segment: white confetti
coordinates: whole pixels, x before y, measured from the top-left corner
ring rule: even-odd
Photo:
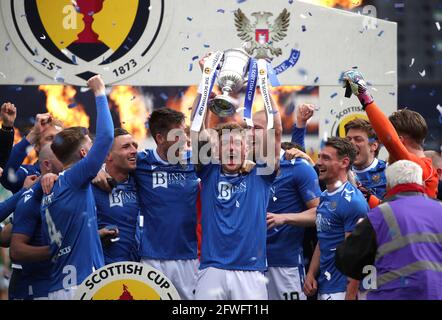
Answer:
[[[307,18],[304,14],[300,14],[300,16],[302,19],[306,19]]]
[[[274,202],[277,201],[278,198],[277,197],[273,197],[273,200]]]
[[[80,90],[80,92],[84,93],[89,91],[90,89],[87,87],[81,87]]]
[[[426,72],[425,69],[421,72],[419,72],[419,73],[421,77],[425,77],[426,76]]]
[[[394,71],[389,71],[384,74],[386,75],[393,74],[397,73]]]
[[[436,108],[437,108],[437,109],[441,114],[442,116],[442,106],[441,106],[438,104]]]
[[[412,58],[411,62],[412,63],[408,66],[411,67],[413,66],[415,62],[415,58]]]
[[[435,23],[438,30],[439,32],[441,29],[441,27],[439,22],[437,22]]]

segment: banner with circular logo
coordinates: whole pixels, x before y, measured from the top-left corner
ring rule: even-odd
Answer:
[[[107,84],[115,83],[131,76],[143,68],[155,55],[163,44],[168,32],[174,8],[170,3],[166,5],[165,0],[53,0],[9,0],[0,2],[6,27],[14,44],[28,62],[41,72],[58,82],[81,85],[94,74],[101,74]]]
[[[170,280],[161,272],[151,267],[144,264],[133,262],[120,262],[107,265],[96,271],[84,280],[77,290],[74,299],[77,300],[180,300],[180,296]]]

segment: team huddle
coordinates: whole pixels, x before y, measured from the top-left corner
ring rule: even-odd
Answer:
[[[66,128],[49,114],[38,115],[33,129],[22,141],[12,146],[16,108],[8,103],[1,107],[1,184],[14,194],[0,205],[0,222],[13,213],[12,221],[1,230],[1,245],[10,248],[13,271],[9,287],[9,299],[73,299],[77,288],[91,273],[107,264],[122,261],[141,262],[161,271],[174,285],[182,299],[303,300],[316,295],[321,300],[362,299],[368,288],[364,288],[361,277],[349,276],[346,256],[340,247],[372,209],[379,205],[389,191],[386,172],[402,159],[413,162],[422,169],[422,192],[430,198],[437,197],[438,175],[421,147],[427,132],[425,122],[419,114],[409,110],[397,111],[388,119],[376,105],[359,74],[351,70],[344,78],[367,112],[369,120],[356,119],[346,125],[346,138],[332,137],[325,141],[316,165],[304,151],[305,126],[315,107],[305,104],[298,107],[291,142],[281,142],[282,129],[281,118],[273,101],[273,129],[270,135],[264,134],[268,119],[265,111],[253,114],[253,128],[231,121],[190,135],[186,130],[184,113],[166,108],[157,109],[149,116],[148,127],[157,147],[139,152],[137,143],[128,131],[114,127],[105,93],[105,86],[100,76],[94,76],[87,82],[96,99],[96,134],[93,142],[87,129],[82,127]],[[318,241],[307,266],[303,250],[305,228],[315,227]],[[31,145],[39,155],[34,165],[22,165]],[[389,166],[377,157],[382,144],[390,154]],[[205,150],[209,161],[194,161]]]

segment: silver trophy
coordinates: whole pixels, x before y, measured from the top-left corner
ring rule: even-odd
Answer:
[[[208,100],[208,105],[211,111],[218,115],[220,117],[227,117],[233,115],[238,107],[238,101],[230,95],[240,92],[246,80],[250,57],[245,50],[239,48],[235,48],[224,51],[223,62],[218,75],[218,85],[223,94],[217,96],[209,101]]]

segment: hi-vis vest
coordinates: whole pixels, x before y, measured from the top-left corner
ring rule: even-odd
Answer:
[[[419,193],[398,195],[393,201],[384,203],[371,211],[368,217],[376,233],[378,249],[376,255],[375,264],[377,275],[377,289],[368,293],[368,299],[396,300],[415,299],[442,299],[442,203],[431,199]]]

